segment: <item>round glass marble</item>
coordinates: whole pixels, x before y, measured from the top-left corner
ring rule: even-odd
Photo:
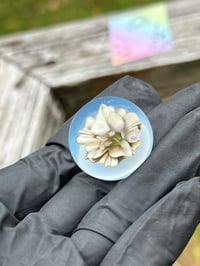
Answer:
[[[147,117],[143,111],[136,105],[128,100],[123,98],[112,96],[106,96],[94,99],[85,105],[77,112],[72,121],[70,125],[69,132],[69,147],[73,158],[76,163],[83,171],[89,175],[102,180],[111,181],[115,181],[126,178],[137,169],[138,169],[143,162],[148,158],[151,153],[153,145],[153,133],[151,125]],[[111,167],[105,167],[104,164],[91,162],[85,159],[86,152],[84,145],[77,144],[76,140],[79,135],[79,130],[83,129],[85,125],[86,119],[89,117],[93,117],[95,118],[101,104],[103,104],[117,108],[123,108],[127,111],[136,113],[142,123],[141,135],[140,140],[141,141],[140,145],[136,150],[134,155],[126,158],[121,161],[117,166]]]

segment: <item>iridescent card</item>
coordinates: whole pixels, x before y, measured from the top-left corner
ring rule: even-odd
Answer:
[[[151,5],[140,8],[133,11],[124,13],[120,15],[113,16],[109,21],[109,32],[111,48],[111,57],[113,65],[118,65],[137,60],[154,55],[168,51],[173,49],[173,40],[172,33],[170,27],[170,23],[166,4],[161,2],[156,4]]]

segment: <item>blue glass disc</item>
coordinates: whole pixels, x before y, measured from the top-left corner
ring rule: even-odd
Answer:
[[[85,172],[89,175],[102,180],[111,181],[115,181],[126,178],[132,173],[148,158],[151,153],[153,145],[153,133],[151,125],[147,117],[143,111],[139,107],[128,100],[123,98],[112,96],[106,96],[104,97],[96,98],[91,101],[85,105],[77,112],[72,121],[69,130],[69,145],[70,151],[74,160],[79,167]],[[136,150],[134,155],[123,160],[115,167],[106,167],[100,163],[93,163],[85,159],[86,154],[84,145],[81,145],[76,142],[76,139],[79,135],[79,130],[84,128],[87,117],[92,117],[96,118],[97,113],[101,104],[103,104],[117,108],[123,108],[129,112],[133,112],[137,114],[142,123],[141,136],[141,144]]]

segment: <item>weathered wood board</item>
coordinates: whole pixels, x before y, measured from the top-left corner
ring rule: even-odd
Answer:
[[[158,68],[159,67],[195,61],[200,59],[200,36],[199,32],[200,26],[200,0],[189,1],[185,0],[177,0],[167,2],[171,26],[175,44],[175,49],[166,53],[139,60],[135,62],[113,67],[110,60],[110,47],[108,31],[108,21],[112,15],[109,15],[67,24],[60,25],[32,32],[27,32],[0,39],[0,54],[9,58],[17,63],[27,71],[29,71],[41,79],[52,88],[56,88],[64,86],[74,86],[90,80],[119,74],[132,73],[136,73],[141,70]],[[173,76],[174,83],[177,77]]]
[[[65,109],[65,115],[70,116],[86,102],[116,80],[127,74],[140,78],[148,82],[158,90],[162,97],[166,97],[185,86],[200,80],[199,76],[200,62],[200,37],[199,33],[200,25],[200,0],[189,1],[183,0],[174,0],[167,3],[172,31],[176,48],[171,51],[123,65],[113,67],[110,58],[110,47],[108,29],[108,21],[113,14],[67,24],[58,25],[53,27],[7,36],[0,38],[1,74],[0,72],[1,89],[0,107],[1,125],[1,162],[7,164],[15,159],[14,153],[12,149],[19,150],[18,154],[22,156],[39,146],[52,132],[51,125],[55,127],[63,120],[62,108],[58,106],[56,98],[60,100]],[[48,129],[42,134],[42,127],[48,123]],[[7,140],[10,138],[10,144],[3,148],[5,144],[5,135]],[[53,97],[50,89],[54,91]],[[20,140],[16,144],[16,138]],[[24,143],[23,148],[20,143]],[[6,159],[8,155],[10,160]]]
[[[3,60],[0,60],[0,168],[4,167],[29,154],[33,151],[42,146],[64,120],[64,113],[58,102],[53,98],[50,90],[47,86],[33,77],[30,76],[23,73],[17,66]]]

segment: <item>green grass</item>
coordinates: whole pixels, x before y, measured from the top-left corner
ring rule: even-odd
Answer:
[[[0,35],[3,35],[25,30],[28,30],[51,25],[70,21],[94,16],[114,11],[123,10],[129,8],[151,3],[159,1],[153,0],[118,0],[114,1],[104,0],[94,0],[96,1],[88,0],[21,0],[2,0],[0,3]]]

